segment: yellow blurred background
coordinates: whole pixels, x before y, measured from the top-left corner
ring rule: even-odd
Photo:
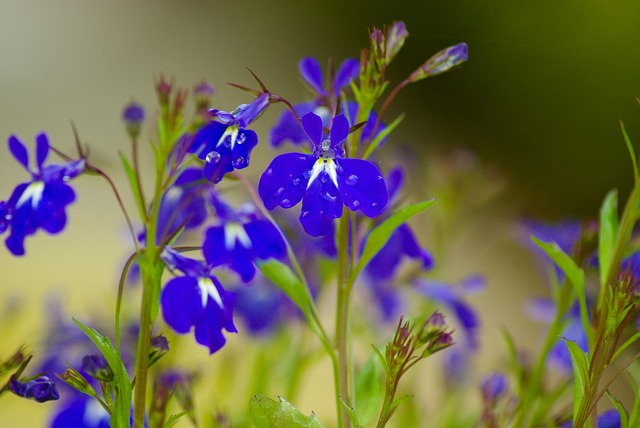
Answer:
[[[120,117],[123,105],[132,100],[141,102],[152,116],[154,104],[153,79],[161,73],[175,77],[177,85],[190,87],[205,78],[217,88],[214,104],[228,111],[248,98],[224,82],[254,85],[247,67],[255,71],[271,90],[297,103],[308,96],[297,74],[297,60],[308,55],[339,60],[357,55],[368,42],[366,29],[403,19],[411,35],[390,74],[397,83],[434,52],[464,40],[469,45],[470,61],[457,71],[415,85],[399,97],[388,118],[403,111],[409,114],[394,140],[397,153],[418,153],[428,159],[429,153],[467,146],[477,153],[479,161],[501,170],[524,213],[548,218],[593,216],[608,188],[630,189],[631,169],[617,121],[623,119],[633,140],[640,141],[640,109],[634,97],[640,96],[640,7],[636,2],[540,1],[525,5],[512,2],[416,1],[326,1],[96,2],[76,1],[32,2],[2,0],[0,10],[0,200],[7,199],[15,185],[29,178],[3,144],[14,133],[31,148],[35,134],[46,130],[52,144],[65,152],[73,153],[72,121],[90,150],[91,160],[112,176],[132,209],[116,153],[129,150]],[[110,317],[118,273],[131,250],[124,222],[106,183],[91,176],[74,181],[78,201],[68,209],[69,223],[64,233],[54,238],[41,233],[26,240],[27,257],[15,258],[0,250],[0,308],[25,310],[13,322],[0,326],[3,346],[0,358],[25,341],[36,351],[47,321],[43,315],[48,296],[61,295],[68,316],[88,317],[98,312]],[[496,342],[496,328],[522,318],[523,293],[544,293],[538,271],[517,242],[512,229],[500,229],[501,213],[477,212],[476,207],[464,212],[460,222],[471,225],[451,238],[448,256],[454,279],[478,271],[489,275],[489,289],[474,302],[481,306],[487,338]],[[0,426],[45,426],[47,406],[6,397],[0,401]],[[255,126],[264,141],[279,112],[272,108]],[[268,160],[264,143],[247,173],[256,179]],[[333,403],[314,405],[313,394],[300,407],[306,412],[325,406],[330,421]],[[519,331],[536,335],[529,322]],[[146,136],[152,135],[153,119],[145,125]],[[487,358],[502,351],[488,347]]]

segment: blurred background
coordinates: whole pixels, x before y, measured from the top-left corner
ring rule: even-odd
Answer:
[[[500,172],[501,179],[508,183],[507,206],[517,206],[517,214],[549,219],[594,217],[607,190],[616,187],[624,198],[632,182],[631,168],[618,120],[624,121],[632,141],[640,141],[640,49],[640,5],[635,1],[601,2],[587,0],[520,2],[494,1],[340,1],[128,2],[27,2],[7,0],[0,1],[0,148],[0,199],[7,199],[15,185],[29,178],[3,144],[14,133],[31,148],[35,134],[46,130],[53,145],[71,154],[74,149],[71,122],[77,127],[81,140],[91,146],[91,160],[113,176],[120,189],[126,189],[116,153],[129,148],[120,117],[123,105],[133,99],[144,104],[151,116],[155,105],[153,79],[162,73],[188,88],[205,78],[217,88],[214,105],[228,111],[248,98],[224,82],[254,86],[248,67],[258,74],[271,90],[297,103],[310,96],[298,78],[297,61],[308,54],[321,60],[357,57],[361,48],[368,45],[367,29],[397,20],[405,21],[410,37],[389,72],[396,84],[439,49],[464,41],[469,45],[469,61],[456,71],[417,83],[398,97],[386,119],[406,111],[407,117],[392,141],[399,160],[418,153],[429,167],[439,168],[430,153],[447,153],[459,148],[469,149],[475,162]],[[40,340],[48,318],[44,303],[53,295],[62,296],[68,315],[101,311],[110,316],[118,273],[131,249],[121,216],[105,182],[88,176],[75,182],[78,202],[70,207],[67,231],[54,238],[41,233],[26,241],[27,257],[16,259],[0,250],[0,309],[27,309],[2,327],[3,343],[9,349]],[[531,272],[537,272],[531,261],[521,261],[496,229],[481,227],[483,242],[499,242],[493,246],[452,246],[458,277],[477,270],[490,273],[490,288],[477,303],[511,302],[528,283]],[[45,407],[6,398],[0,401],[0,420],[21,423],[26,416],[46,420]],[[255,127],[264,137],[280,112],[271,108]],[[269,158],[257,155],[247,173],[256,179]],[[486,310],[487,325],[507,323],[509,311],[498,315]],[[520,272],[491,271],[494,266],[516,266]],[[521,306],[508,304],[506,309],[521,314]],[[149,120],[144,131],[153,136],[153,120]],[[473,220],[474,212],[469,210],[464,218]]]

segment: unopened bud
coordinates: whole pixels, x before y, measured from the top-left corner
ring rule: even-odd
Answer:
[[[481,386],[482,394],[484,401],[488,404],[492,404],[496,402],[506,391],[507,387],[507,380],[503,373],[496,372],[486,377],[482,381]]]
[[[211,101],[215,92],[214,87],[208,82],[203,80],[193,87],[193,93],[197,111],[207,111],[210,107]]]
[[[386,41],[385,58],[387,65],[393,60],[404,44],[405,41],[409,34],[405,26],[404,22],[399,21],[393,23],[391,27],[387,30],[386,35]]]
[[[447,332],[443,332],[428,343],[423,356],[431,355],[436,353],[453,345],[453,337],[451,333]]]
[[[418,334],[418,340],[423,343],[427,343],[431,341],[435,338],[445,332],[447,326],[444,317],[440,312],[436,311],[426,320]]]
[[[68,367],[63,374],[56,374],[57,377],[73,388],[81,392],[91,396],[96,396],[96,393],[94,389],[80,373],[71,367]]]
[[[60,397],[54,382],[46,376],[40,376],[25,383],[14,377],[11,378],[9,384],[9,389],[15,394],[24,398],[32,399],[40,403],[53,400],[58,400]]]
[[[91,376],[97,380],[105,382],[110,382],[113,380],[114,376],[113,372],[105,358],[99,354],[94,354],[85,356],[82,361],[81,370],[87,373]]]
[[[160,75],[159,79],[155,83],[156,92],[160,106],[164,109],[168,108],[172,90],[173,85],[173,81],[167,81],[164,75]]]
[[[437,53],[430,58],[409,76],[408,81],[413,82],[445,72],[465,62],[468,58],[468,47],[466,43],[461,43],[447,48]]]
[[[126,128],[131,138],[135,140],[138,136],[140,132],[141,126],[144,121],[145,117],[145,112],[143,106],[135,102],[132,102],[125,106],[123,112],[122,117],[125,123]]]

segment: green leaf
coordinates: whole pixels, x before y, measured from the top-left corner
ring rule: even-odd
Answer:
[[[349,406],[340,398],[340,402],[347,413],[351,422],[352,426],[355,428],[364,428],[362,424],[359,422],[358,417],[354,408]]]
[[[188,414],[187,410],[177,414],[172,415],[168,418],[164,424],[164,428],[170,428],[174,426],[182,417]]]
[[[384,138],[386,137],[401,123],[405,116],[404,114],[401,114],[392,122],[379,132],[376,137],[371,143],[363,154],[362,159],[367,159],[379,145]]]
[[[359,420],[362,425],[367,425],[375,418],[381,405],[384,395],[383,380],[382,382],[383,370],[378,355],[376,354],[377,350],[374,350],[367,361],[357,374],[355,384],[355,410]]]
[[[638,331],[632,336],[623,343],[615,352],[613,356],[610,361],[610,363],[613,363],[624,350],[635,342],[640,338],[640,331]]]
[[[635,395],[633,407],[629,415],[629,426],[634,428],[640,425],[640,390],[638,385],[633,376],[625,369],[625,374],[627,378],[631,385]]]
[[[397,212],[371,231],[365,243],[364,248],[356,266],[351,275],[350,280],[353,283],[359,274],[371,260],[382,248],[387,242],[395,230],[415,215],[424,211],[430,207],[435,203],[436,199],[432,199],[422,202],[406,206]]]
[[[256,428],[323,428],[322,424],[319,422],[314,413],[309,416],[303,414],[283,398],[279,396],[279,402],[273,400],[267,397],[260,395],[255,395],[250,401],[250,416]]]
[[[575,420],[583,398],[588,382],[588,371],[586,355],[575,342],[565,339],[571,358],[574,377],[574,392],[573,415],[573,419]]]
[[[547,243],[540,240],[534,236],[531,236],[532,241],[538,245],[553,261],[564,273],[572,285],[579,301],[581,318],[582,325],[587,335],[589,345],[593,345],[593,332],[590,324],[588,310],[586,302],[586,297],[584,281],[584,271],[576,265],[572,258],[563,251],[555,242],[551,243]]]
[[[273,259],[269,259],[264,261],[259,261],[256,263],[263,275],[281,289],[296,305],[304,314],[312,330],[324,341],[324,337],[313,316],[311,310],[312,301],[311,300],[311,295],[304,282],[285,264]]]
[[[611,266],[615,250],[616,241],[619,227],[618,206],[617,190],[612,190],[607,195],[600,210],[599,245],[598,256],[599,254],[600,280],[601,287],[607,287],[606,283]]]
[[[620,121],[621,130],[631,159],[634,172],[634,180],[638,180],[640,178],[638,170],[638,166],[634,149],[626,130],[622,121]]]
[[[114,372],[114,380],[118,387],[118,392],[115,397],[117,402],[114,407],[114,412],[111,416],[111,426],[117,428],[129,426],[129,422],[131,409],[131,383],[127,372],[109,338],[101,334],[96,330],[86,326],[78,320],[73,317],[73,321],[98,348],[103,355]]]
[[[620,417],[620,428],[629,428],[629,419],[627,413],[621,401],[614,396],[606,389],[606,394],[612,403],[616,408]]]
[[[135,200],[139,215],[140,220],[146,218],[146,209],[143,202],[139,197],[140,194],[139,181],[134,169],[131,164],[127,158],[123,153],[119,152],[119,156],[132,191],[132,194]]]

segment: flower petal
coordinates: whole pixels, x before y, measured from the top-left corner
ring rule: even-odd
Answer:
[[[286,249],[286,245],[280,233],[271,222],[264,220],[258,220],[243,224],[245,230],[253,245],[253,252],[255,256],[260,259],[265,259],[272,258],[281,259],[285,257],[287,253]]]
[[[349,85],[350,81],[358,77],[360,64],[358,60],[354,58],[350,58],[343,61],[338,70],[334,79],[333,86],[333,93],[336,97],[340,94],[340,90],[345,86]]]
[[[275,126],[271,129],[270,136],[270,144],[276,147],[290,139],[293,144],[298,145],[308,141],[308,137],[301,125],[296,119],[291,111],[287,109],[282,112]],[[293,106],[294,110],[299,117],[303,116],[307,113],[313,111],[319,104],[315,102],[309,102],[297,104]]]
[[[36,164],[38,171],[42,171],[42,165],[46,159],[48,155],[49,149],[49,145],[47,136],[43,133],[36,136]]]
[[[251,151],[255,148],[258,143],[258,136],[253,130],[239,129],[236,140],[231,149],[232,155],[232,166],[237,169],[241,169],[246,168],[249,164]]]
[[[228,127],[228,125],[213,121],[199,129],[193,137],[189,148],[189,152],[193,153],[202,160],[206,160],[207,155],[216,149],[220,140],[220,139]]]
[[[289,208],[295,205],[302,200],[305,192],[312,168],[315,162],[315,156],[296,153],[289,153],[276,156],[261,177],[258,188],[259,194],[266,208],[271,210],[279,205],[285,208]]]
[[[226,265],[231,269],[240,275],[243,282],[247,282],[251,280],[255,274],[255,266],[253,265],[254,253],[253,242],[244,242],[242,238],[233,233],[236,228],[240,228],[240,233],[246,233],[242,225],[238,223],[229,222],[222,226],[214,226],[207,229],[203,244],[202,251],[208,264],[212,267]]]
[[[301,120],[303,125],[304,130],[316,147],[322,143],[323,125],[321,117],[312,112],[309,112],[303,116]]]
[[[342,216],[342,199],[338,190],[328,176],[327,172],[322,172],[318,178],[312,181],[307,189],[302,202],[302,208],[300,217],[300,221],[305,231],[310,235],[315,237],[329,235],[333,230],[333,220]]]
[[[318,94],[322,96],[327,95],[323,87],[324,85],[322,72],[320,66],[318,62],[315,58],[311,57],[305,57],[299,62],[298,66],[299,72],[303,78]]]
[[[335,161],[339,166],[338,184],[342,198],[346,206],[352,211],[361,210],[367,217],[374,217],[382,213],[388,201],[388,196],[385,184],[379,169],[372,163],[366,160],[356,159],[342,158]]]
[[[175,277],[167,283],[162,291],[161,302],[162,311],[165,322],[178,333],[188,333],[191,329],[191,327],[200,321],[204,313],[202,302],[201,290],[198,286],[198,279],[195,277]]]
[[[334,117],[332,123],[330,134],[331,147],[335,150],[348,137],[350,127],[347,118],[341,114]],[[342,152],[342,150],[339,151]]]
[[[15,159],[19,161],[24,167],[26,169],[30,172],[29,165],[29,159],[28,152],[26,148],[22,142],[15,136],[11,135],[9,138],[9,148],[11,152]]]

